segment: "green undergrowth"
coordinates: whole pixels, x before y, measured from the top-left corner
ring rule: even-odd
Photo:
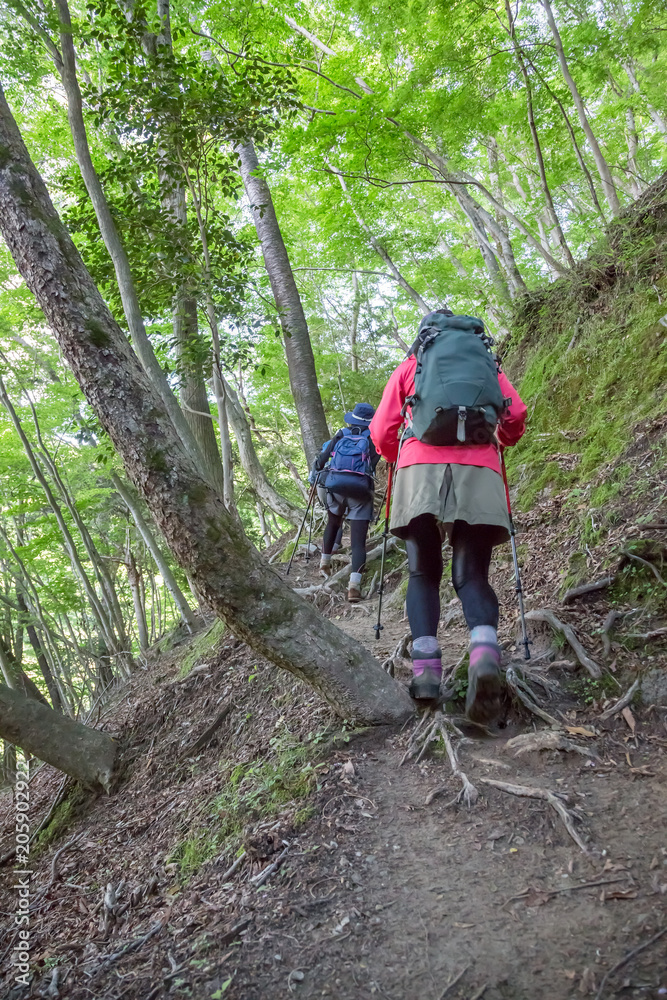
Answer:
[[[194,637],[188,645],[179,668],[179,677],[186,677],[199,662],[205,660],[213,653],[223,637],[225,630],[225,624],[219,618],[208,628]]]
[[[220,775],[221,792],[211,804],[204,822],[190,831],[171,853],[169,862],[177,863],[182,881],[188,880],[207,860],[222,853],[228,858],[239,854],[243,848],[244,835],[249,827],[288,811],[289,825],[293,831],[303,825],[313,814],[313,807],[308,801],[317,784],[317,774],[324,751],[332,742],[333,737],[325,732],[312,734],[306,739],[298,738],[284,728],[270,739],[267,754],[244,763],[222,765]]]
[[[37,857],[52,843],[62,838],[72,825],[79,809],[87,799],[88,795],[80,785],[74,785],[64,799],[55,809],[48,823],[39,833],[31,845],[31,857]]]
[[[620,495],[633,470],[622,458],[636,437],[638,425],[646,426],[667,412],[667,328],[658,322],[667,312],[667,177],[654,186],[652,198],[645,198],[613,223],[604,239],[593,247],[588,259],[578,264],[572,274],[522,298],[516,307],[511,338],[505,347],[505,364],[529,410],[529,432],[508,455],[508,465],[518,490],[518,509],[528,510],[544,490],[566,491],[589,484],[606,465],[610,472],[585,500],[593,507],[606,507]]]

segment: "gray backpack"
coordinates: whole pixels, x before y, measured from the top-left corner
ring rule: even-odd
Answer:
[[[412,408],[412,424],[405,437],[413,436],[430,445],[485,444],[492,441],[497,424],[510,400],[504,399],[498,380],[499,367],[492,349],[493,341],[485,332],[482,321],[473,317],[429,313],[421,322],[418,337],[411,351],[417,358],[414,393],[406,402]]]

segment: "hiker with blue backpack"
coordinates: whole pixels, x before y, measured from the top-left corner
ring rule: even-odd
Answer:
[[[441,653],[437,637],[440,614],[440,585],[443,571],[442,542],[447,535],[452,547],[452,580],[471,634],[466,709],[469,719],[485,724],[496,719],[502,707],[501,651],[497,639],[499,602],[488,578],[493,547],[509,540],[511,523],[501,470],[501,448],[516,444],[524,432],[527,409],[500,367],[481,320],[440,309],[422,318],[417,337],[407,356],[390,377],[369,430],[378,452],[397,467],[389,531],[406,542],[409,570],[406,604],[412,638],[412,680],[409,693],[418,701],[431,704],[438,699],[442,676]]]
[[[320,568],[325,576],[331,575],[332,554],[339,543],[345,517],[350,521],[351,545],[351,568],[347,597],[352,604],[361,601],[361,580],[366,558],[366,542],[369,526],[373,516],[374,490],[374,473],[379,457],[370,436],[369,426],[376,410],[369,403],[357,403],[353,411],[345,412],[344,419],[346,426],[338,431],[332,439],[324,444],[322,451],[313,464],[309,480],[318,484],[318,493],[326,506],[328,517],[323,538]]]

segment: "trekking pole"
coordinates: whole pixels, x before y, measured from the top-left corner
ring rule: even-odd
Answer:
[[[308,563],[310,559],[310,553],[314,519],[315,501],[313,497],[313,501],[311,507],[311,512],[309,530],[308,542],[306,554],[306,563]]]
[[[524,649],[524,660],[530,660],[529,640],[527,635],[523,595],[516,543],[516,532],[513,520],[508,482],[503,450],[498,442],[497,445],[501,465],[506,497],[510,526],[510,536],[515,578],[515,591],[517,595],[519,607]]]
[[[299,540],[305,524],[311,504],[313,504],[317,484],[315,481],[312,485],[306,509],[295,541],[293,550],[291,555],[286,573],[287,577],[290,572],[295,553],[297,549]]]
[[[381,631],[384,627],[381,623],[381,615],[384,584],[384,576],[387,542],[389,531],[389,517],[394,468],[394,464],[390,464],[389,468],[386,493],[385,508],[385,523],[384,527],[379,590],[378,619],[375,627],[375,639],[379,640]]]

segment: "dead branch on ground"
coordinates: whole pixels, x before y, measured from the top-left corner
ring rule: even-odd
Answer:
[[[601,1000],[606,985],[611,976],[622,968],[636,956],[650,947],[664,936],[667,932],[667,925],[655,934],[647,941],[641,945],[633,949],[621,960],[608,971],[603,978],[600,986],[596,995],[595,1000]]]
[[[648,560],[625,549],[621,550],[621,554],[642,564],[648,568],[654,574],[656,578],[663,586],[667,587],[667,581],[664,580],[658,570],[653,563]]]
[[[194,755],[208,744],[231,711],[237,706],[231,701],[225,705],[211,725],[205,730],[195,742],[182,753],[182,757],[190,757]]]

